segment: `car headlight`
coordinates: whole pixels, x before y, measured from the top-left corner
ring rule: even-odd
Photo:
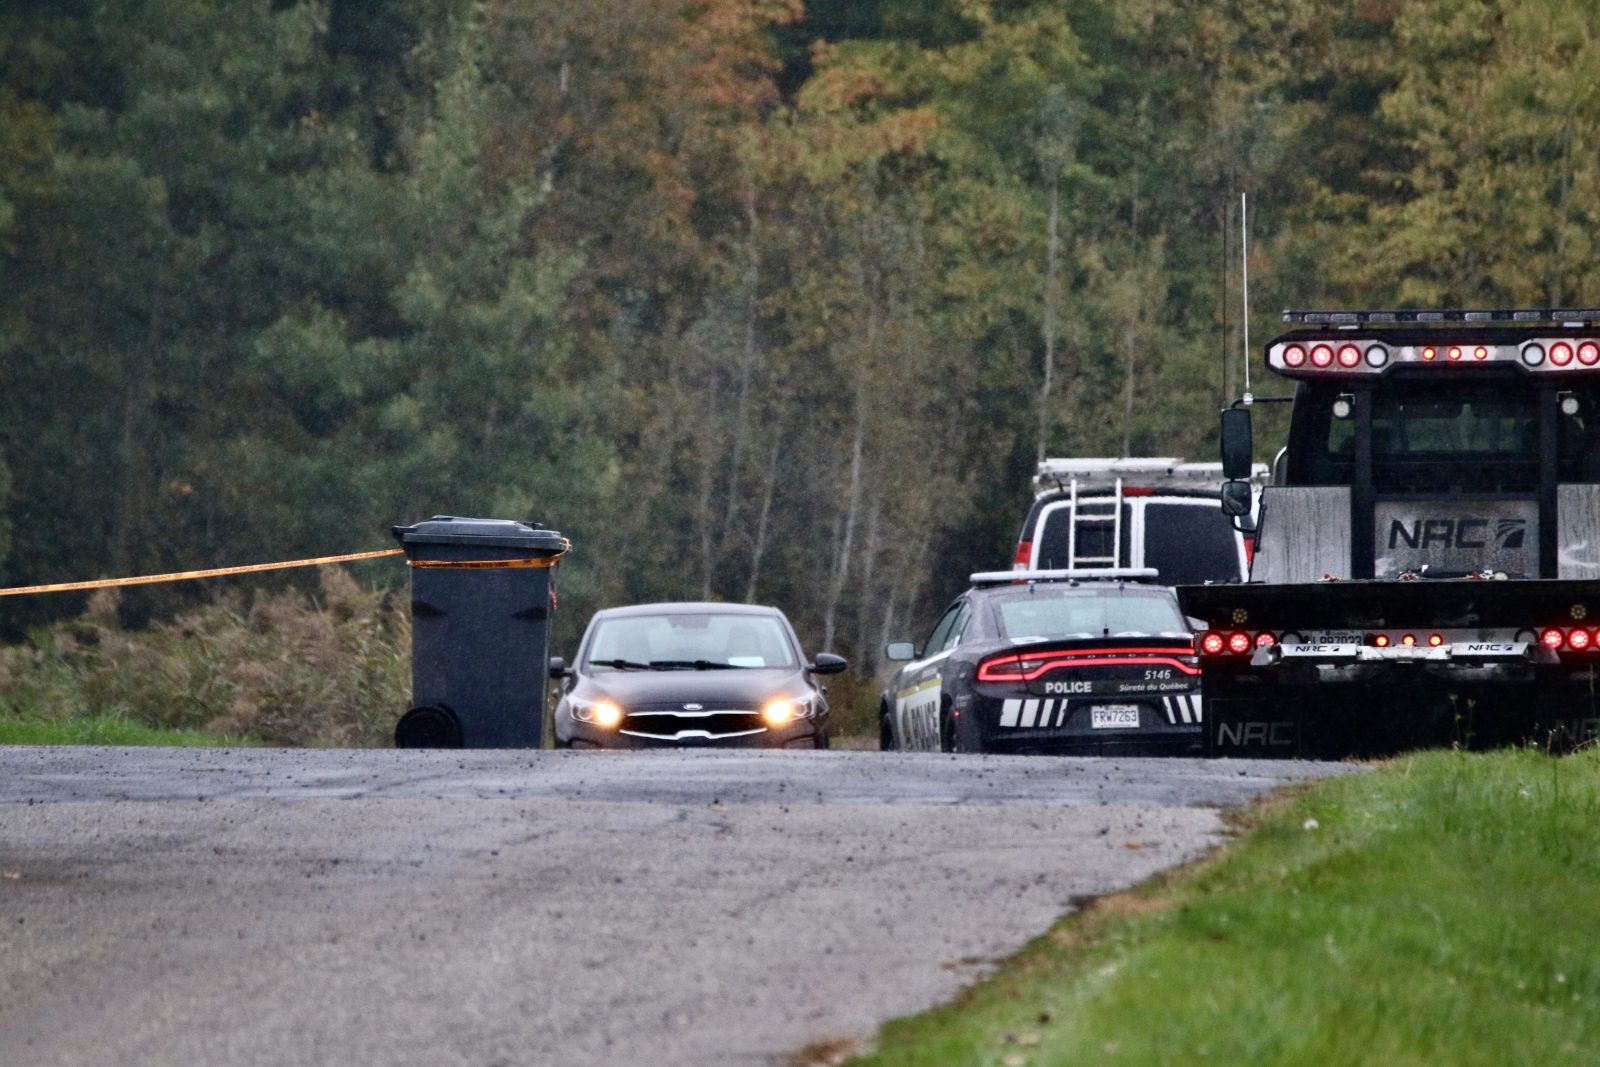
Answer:
[[[815,707],[810,699],[777,698],[765,703],[761,712],[763,719],[769,727],[780,727],[796,720],[812,717],[815,713]]]
[[[596,725],[606,729],[614,728],[621,722],[623,715],[621,708],[613,702],[604,700],[591,702],[587,701],[573,700],[570,705],[572,715],[576,720]]]

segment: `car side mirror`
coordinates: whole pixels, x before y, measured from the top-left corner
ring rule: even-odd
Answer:
[[[839,673],[847,669],[848,663],[844,658],[833,654],[824,652],[816,655],[813,662],[806,667],[807,671],[814,674],[834,674]]]
[[[569,673],[563,658],[559,656],[550,656],[548,666],[549,677],[553,679],[561,679],[567,677]]]
[[[1250,412],[1248,408],[1231,408],[1221,411],[1220,434],[1220,453],[1224,478],[1231,480],[1248,479],[1252,474],[1253,440]]]
[[[1223,513],[1233,518],[1249,516],[1253,503],[1253,491],[1249,482],[1240,480],[1228,480],[1221,487],[1221,506]]]
[[[885,659],[891,662],[901,662],[916,659],[916,646],[911,642],[902,641],[889,643],[885,649]]]

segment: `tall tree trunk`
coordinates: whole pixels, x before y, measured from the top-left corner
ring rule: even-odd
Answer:
[[[1037,459],[1042,461],[1046,456],[1057,330],[1056,322],[1058,295],[1059,226],[1059,195],[1060,173],[1057,168],[1051,177],[1047,238],[1047,255],[1042,329],[1044,348],[1044,365],[1039,400],[1037,450]]]
[[[749,436],[749,417],[753,382],[759,357],[758,338],[759,287],[760,277],[759,220],[754,183],[747,174],[743,200],[747,224],[746,258],[742,281],[744,291],[743,340],[739,367],[738,388],[732,447],[727,476],[727,495],[722,534],[723,543],[735,528],[740,500],[738,489]]]
[[[836,629],[837,613],[850,566],[854,535],[861,495],[860,488],[866,424],[866,376],[864,372],[858,376],[855,400],[855,417],[844,519],[835,558],[835,565],[824,614],[823,650],[832,650]],[[876,331],[869,328],[869,338]]]
[[[764,471],[761,504],[758,511],[752,547],[749,575],[744,598],[745,603],[754,603],[768,535],[768,523],[777,480],[777,473],[783,438],[780,427],[774,427],[771,447]]]

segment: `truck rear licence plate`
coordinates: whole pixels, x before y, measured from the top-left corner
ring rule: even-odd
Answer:
[[[1137,728],[1140,723],[1138,706],[1129,704],[1095,706],[1091,707],[1091,726],[1095,729]]]

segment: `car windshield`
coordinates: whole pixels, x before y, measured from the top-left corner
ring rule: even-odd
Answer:
[[[794,668],[795,659],[782,623],[775,617],[749,614],[665,613],[657,615],[630,615],[597,620],[586,659],[590,666],[617,669],[659,669]]]
[[[1106,590],[1080,589],[1048,591],[1035,587],[1031,593],[1021,593],[1001,599],[996,606],[1002,636],[1010,639],[1041,638],[1083,634],[1095,636],[1126,633],[1187,633],[1188,629],[1174,599],[1164,592],[1155,590]]]

